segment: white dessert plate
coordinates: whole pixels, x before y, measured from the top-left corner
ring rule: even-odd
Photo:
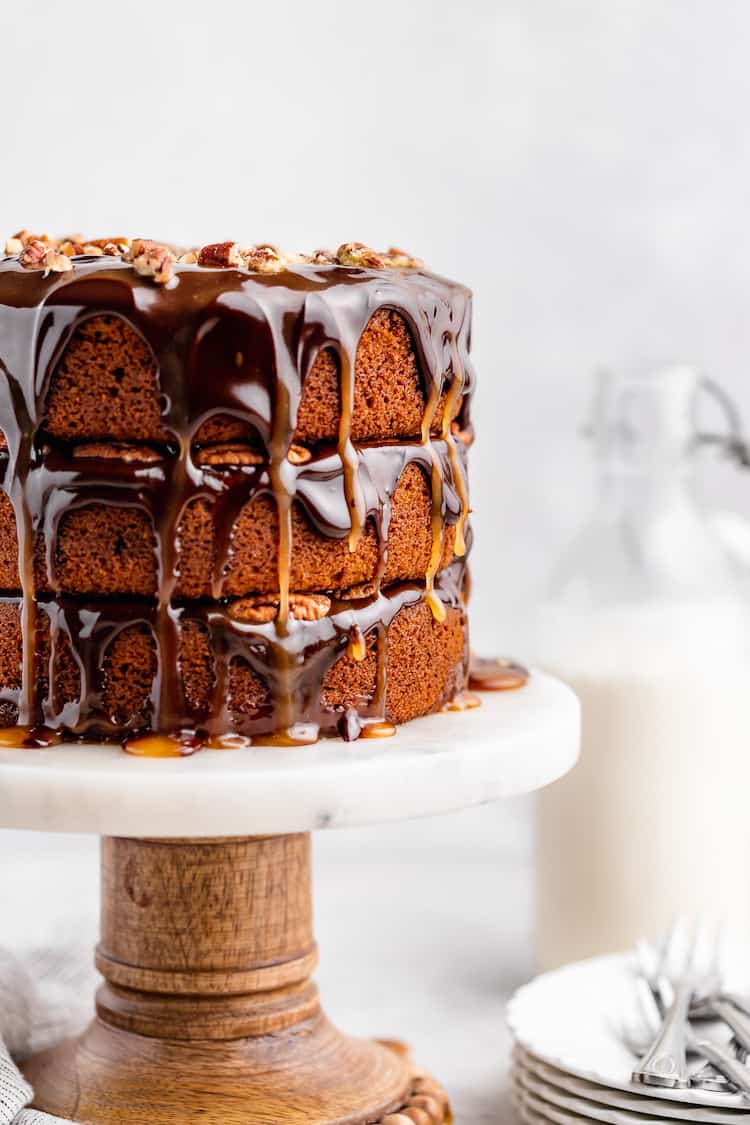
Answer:
[[[402,725],[391,738],[345,742],[338,738],[299,748],[255,747],[244,750],[204,750],[182,759],[141,758],[125,754],[118,745],[69,744],[42,750],[0,750],[0,827],[137,836],[210,836],[275,834],[339,827],[441,813],[536,789],[560,777],[576,763],[579,743],[579,703],[571,690],[554,678],[534,671],[527,685],[517,691],[480,693],[483,705],[473,710],[432,715]]]
[[[617,954],[574,963],[556,971],[543,974],[517,991],[508,1008],[508,1023],[518,1042],[527,1054],[557,1070],[603,1087],[651,1098],[690,1105],[749,1111],[741,1094],[724,1094],[700,1090],[674,1090],[632,1084],[630,1080],[634,1059],[624,1040],[624,1032],[638,1016],[634,982],[635,964],[631,954]],[[736,971],[726,979],[729,986],[745,991]],[[682,1111],[675,1108],[679,1117]]]
[[[729,1121],[739,1123],[750,1119],[750,1114],[745,1110],[699,1106],[652,1097],[644,1097],[595,1085],[554,1070],[517,1048],[514,1054],[513,1077],[523,1089],[560,1109],[614,1125],[642,1125],[646,1122],[667,1125],[674,1122],[700,1122],[706,1125],[728,1125]]]
[[[514,1087],[513,1094],[513,1104],[515,1109],[524,1125],[577,1125],[588,1122],[590,1125],[591,1119],[556,1107],[533,1095]]]

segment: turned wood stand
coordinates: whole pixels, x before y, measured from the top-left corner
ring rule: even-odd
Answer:
[[[293,835],[205,840],[144,840],[105,838],[102,843],[102,927],[95,961],[105,979],[97,994],[97,1017],[82,1037],[33,1057],[23,1069],[36,1090],[35,1105],[58,1116],[105,1125],[147,1120],[157,1125],[196,1120],[207,1123],[330,1122],[372,1122],[407,1104],[412,1087],[407,1059],[377,1042],[349,1038],[334,1028],[322,1012],[311,974],[318,958],[313,934],[309,834]]]
[[[0,751],[0,826],[102,833],[101,937],[95,960],[104,980],[97,993],[96,1017],[83,1035],[28,1059],[23,1068],[35,1091],[34,1107],[89,1125],[169,1125],[191,1121],[214,1125],[366,1125],[388,1119],[384,1125],[437,1125],[448,1118],[447,1100],[438,1083],[414,1068],[403,1045],[347,1037],[326,1020],[311,975],[318,958],[313,934],[309,830],[456,808],[539,787],[566,772],[576,761],[580,721],[575,696],[556,681],[536,673],[525,690],[511,695],[485,695],[483,708],[463,714],[434,716],[411,723],[387,743],[347,744],[332,740],[317,747],[203,753],[182,761],[132,758],[111,747],[65,747],[51,751]]]

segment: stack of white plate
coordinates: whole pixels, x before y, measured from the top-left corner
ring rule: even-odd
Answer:
[[[671,1122],[703,1122],[713,1125],[750,1122],[750,1100],[741,1095],[689,1089],[677,1090],[632,1084],[630,1076],[636,1061],[627,1044],[638,1017],[634,959],[624,954],[579,962],[541,976],[519,990],[510,1003],[507,1017],[516,1041],[512,1065],[513,1095],[521,1120],[529,1125],[564,1125],[596,1121],[619,1125],[667,1125]],[[712,1029],[712,1037],[722,1037]]]

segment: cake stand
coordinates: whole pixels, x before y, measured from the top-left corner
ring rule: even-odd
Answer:
[[[376,1122],[411,1105],[403,1125],[429,1125],[436,1099],[397,1045],[347,1037],[323,1016],[311,975],[317,956],[312,930],[310,831],[443,812],[539,788],[572,768],[578,754],[579,708],[573,693],[556,680],[536,672],[520,692],[482,693],[480,709],[431,716],[408,723],[393,738],[349,743],[329,739],[309,748],[203,752],[182,760],[130,758],[117,747],[73,745],[46,750],[0,750],[0,827],[101,833],[101,937],[95,960],[104,980],[97,993],[96,1018],[83,1035],[30,1058],[23,1069],[35,1088],[35,1107],[91,1125],[169,1125],[199,1121],[209,1125],[314,1125]]]

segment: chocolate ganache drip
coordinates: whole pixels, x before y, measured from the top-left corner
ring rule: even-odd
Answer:
[[[167,736],[178,753],[202,745],[237,745],[246,740],[295,744],[338,730],[346,737],[387,733],[389,636],[398,617],[428,605],[434,630],[450,619],[460,631],[454,673],[436,688],[429,707],[440,706],[465,686],[468,656],[464,595],[468,505],[466,459],[473,374],[469,359],[470,295],[466,289],[422,270],[311,260],[254,273],[248,262],[210,268],[229,244],[176,261],[158,278],[117,255],[127,246],[121,239],[116,250],[72,256],[71,267],[28,268],[21,255],[0,260],[0,425],[6,441],[0,482],[12,508],[18,545],[18,590],[7,589],[0,611],[19,609],[22,659],[19,681],[1,685],[0,709],[18,723],[18,742],[43,743],[47,736],[131,738],[131,749],[162,754],[166,744],[147,735]],[[72,341],[100,317],[125,323],[152,356],[160,401],[159,432],[116,439],[112,433],[58,434],[50,421],[51,388]],[[353,441],[358,350],[368,325],[383,311],[397,314],[408,329],[425,396],[418,432]],[[429,482],[431,550],[422,574],[394,580],[389,562],[389,532],[400,485],[411,470]],[[76,518],[91,511],[123,528],[112,569],[130,575],[125,586],[85,589],[87,574],[72,580]],[[334,440],[299,441],[298,416],[305,385],[323,352],[336,365],[338,425]],[[375,535],[377,556],[366,583],[306,587],[298,540],[303,526],[338,550],[337,574],[365,555]],[[276,568],[255,550],[253,582],[238,569],[237,542],[248,505],[274,523]],[[128,712],[111,703],[114,679],[111,654],[119,639],[126,679],[137,649],[151,678],[141,705]],[[361,682],[347,705],[336,696],[334,666],[344,659]],[[58,669],[64,665],[75,689],[64,688]],[[209,560],[204,574],[193,577],[203,553]],[[144,544],[129,555],[128,534]],[[190,679],[193,658],[204,671]],[[220,439],[201,439],[215,425]],[[237,707],[238,691],[250,700]]]

